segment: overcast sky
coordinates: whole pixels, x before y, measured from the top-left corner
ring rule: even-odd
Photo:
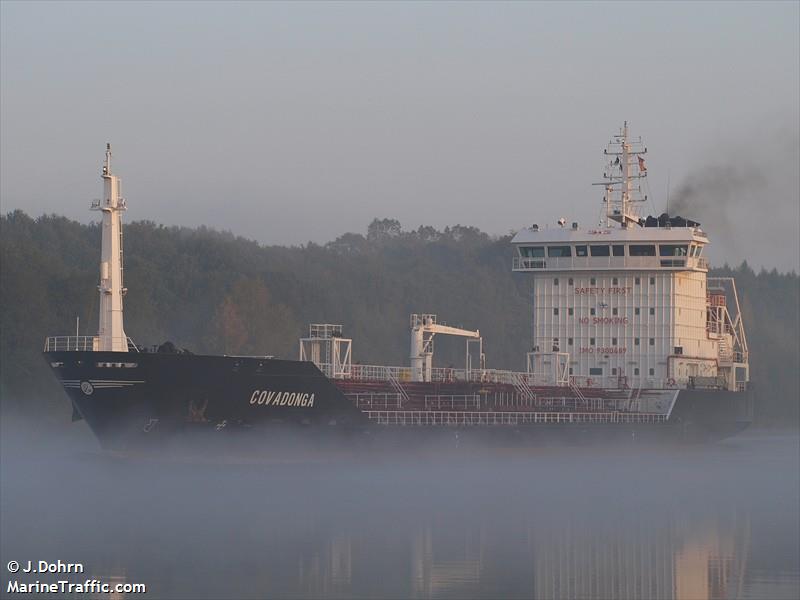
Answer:
[[[324,243],[348,231],[364,232],[373,217],[397,217],[405,228],[467,224],[494,234],[564,218],[596,224],[602,196],[591,184],[602,175],[602,148],[626,118],[648,146],[650,213],[665,209],[668,184],[673,195],[687,180],[704,182],[695,213],[712,237],[714,262],[749,260],[756,265],[799,270],[798,112],[800,15],[797,2],[625,3],[413,3],[13,2],[1,2],[0,189],[3,213],[20,207],[32,215],[55,212],[86,222],[97,216],[86,209],[101,192],[99,172],[106,141],[111,141],[129,210],[125,219],[187,225],[207,224],[270,244]]]

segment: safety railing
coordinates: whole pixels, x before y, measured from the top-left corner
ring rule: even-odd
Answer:
[[[100,338],[96,336],[50,336],[46,338],[44,346],[44,352],[75,351],[99,351],[100,347]],[[139,351],[132,339],[128,337],[126,339],[128,351],[137,352]]]
[[[426,410],[457,410],[480,409],[480,397],[477,393],[473,395],[426,395],[424,399]]]
[[[401,367],[377,365],[352,365],[351,374],[350,379],[366,381],[388,381],[393,377],[398,380],[403,381],[409,381],[411,378],[411,369],[408,367]]]
[[[513,270],[543,269],[547,268],[547,263],[545,259],[541,258],[532,258],[514,256],[512,266]]]
[[[490,369],[472,369],[432,368],[430,381],[439,383],[462,382],[493,384],[505,384],[513,387],[521,397],[529,395],[521,392],[524,387],[571,387],[574,393],[575,388],[616,389],[623,387],[641,387],[649,389],[673,389],[685,386],[686,380],[677,381],[653,377],[629,377],[623,385],[619,376],[570,376],[568,385],[555,385],[550,375],[539,375],[531,373]],[[411,369],[407,367],[372,365],[353,365],[351,374],[348,379],[360,381],[390,382],[393,378],[400,383],[411,382]],[[324,373],[328,374],[329,365],[317,364]],[[535,397],[532,389],[530,397]],[[580,396],[582,392],[574,395]]]
[[[92,336],[51,336],[46,338],[44,348],[44,352],[65,351],[97,351],[99,348],[99,338]]]
[[[635,387],[642,387],[648,389],[670,389],[683,386],[680,381],[643,376],[633,376],[626,378],[622,383],[620,377],[615,375],[611,376],[575,376],[570,376],[570,380],[573,385],[584,388],[618,389],[622,386]]]
[[[581,257],[577,256],[567,257],[538,257],[534,258],[514,256],[512,260],[512,271],[522,271],[587,269],[593,270],[598,269],[631,269],[692,268],[708,269],[708,262],[706,258],[684,257],[638,256]]]
[[[523,424],[539,424],[622,423],[653,424],[666,422],[667,418],[665,414],[608,412],[598,413],[529,412],[441,411],[366,411],[367,417],[373,422],[380,425],[411,426],[512,426]]]
[[[432,368],[431,372],[430,381],[438,383],[468,382],[479,383],[507,384],[513,386],[522,392],[521,386],[553,386],[552,377],[530,373],[491,369],[474,369],[470,370],[449,368]],[[345,378],[360,381],[389,381],[393,379],[402,384],[411,381],[411,368],[403,367],[379,365],[363,365],[353,364],[350,375]],[[331,377],[331,366],[327,363],[317,363],[317,367],[328,376]]]
[[[373,410],[380,409],[398,409],[402,408],[403,400],[401,394],[387,393],[375,393],[366,392],[362,393],[350,393],[345,395],[359,408]]]

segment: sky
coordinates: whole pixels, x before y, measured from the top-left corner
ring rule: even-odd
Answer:
[[[800,270],[799,108],[800,104],[800,2],[495,3],[17,2],[3,0],[0,4],[0,201],[3,213],[19,208],[34,216],[51,212],[89,223],[89,202],[101,195],[100,169],[106,141],[113,144],[115,173],[121,177],[129,209],[125,219],[191,226],[205,224],[269,244],[325,243],[348,231],[363,232],[373,218],[395,217],[407,228],[464,224],[495,234],[564,219],[596,225],[601,208],[598,182],[603,168],[602,149],[626,119],[648,148],[648,213],[661,213],[677,194],[684,215],[701,221],[712,240],[711,261]]]

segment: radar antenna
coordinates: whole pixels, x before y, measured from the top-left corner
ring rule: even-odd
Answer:
[[[641,138],[630,140],[627,120],[619,133],[613,136],[604,152],[608,158],[603,175],[604,181],[592,185],[604,185],[604,203],[606,207],[606,225],[610,227],[612,221],[617,222],[625,229],[633,224],[638,225],[640,220],[638,204],[647,200],[647,196],[642,196],[641,185],[635,181],[646,178],[647,172],[643,156],[647,152],[647,148],[643,146]]]

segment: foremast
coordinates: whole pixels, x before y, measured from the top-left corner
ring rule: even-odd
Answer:
[[[123,253],[121,213],[126,210],[126,202],[121,196],[121,180],[111,172],[111,147],[108,143],[101,177],[104,183],[104,193],[102,199],[93,203],[91,209],[102,211],[102,243],[100,267],[100,281],[98,287],[100,297],[99,312],[99,351],[128,352],[128,340],[123,327],[123,297],[127,291],[123,282]]]
[[[611,227],[612,221],[618,223],[624,228],[639,224],[640,220],[638,205],[646,200],[648,196],[642,196],[639,180],[646,178],[647,172],[643,156],[648,151],[642,144],[641,138],[632,141],[629,136],[628,124],[626,120],[620,132],[613,136],[604,153],[609,158],[603,175],[604,181],[595,185],[603,185],[605,190],[604,201],[606,208],[606,226]]]

